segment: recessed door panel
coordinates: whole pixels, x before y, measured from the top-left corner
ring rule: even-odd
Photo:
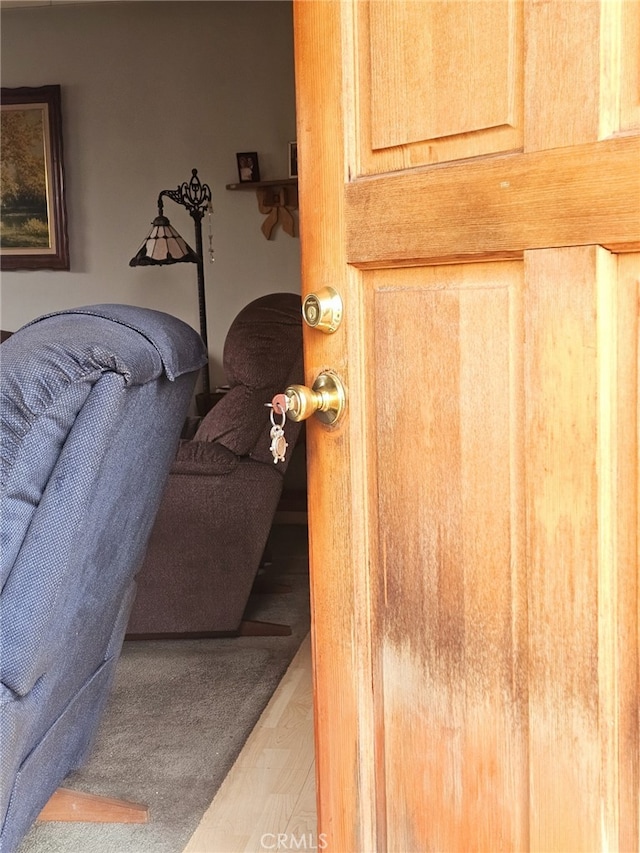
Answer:
[[[488,850],[495,826],[500,825],[509,849],[521,849],[526,832],[521,803],[526,796],[527,700],[524,648],[527,622],[523,552],[522,410],[522,263],[499,263],[367,273],[366,284],[374,288],[375,387],[387,390],[377,397],[378,456],[377,461],[379,547],[374,601],[379,677],[376,689],[379,705],[379,769],[386,789],[397,793],[387,801],[387,837],[390,850],[421,849],[418,839],[428,837],[434,850]],[[410,780],[405,771],[410,762],[415,767]],[[429,789],[429,809],[424,808],[425,789]],[[415,685],[409,702],[405,687]]]
[[[378,0],[372,4],[360,4],[357,15],[360,61],[358,84],[363,146],[360,151],[362,174],[468,157],[516,148],[522,144],[522,4],[518,2],[459,2],[398,3],[393,0]]]

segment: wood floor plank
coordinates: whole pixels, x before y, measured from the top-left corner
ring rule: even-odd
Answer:
[[[316,795],[315,760],[311,767],[293,812],[285,829],[285,833],[288,837],[301,839],[303,837],[307,839],[306,849],[322,849],[316,841],[315,836],[317,830]]]
[[[266,850],[276,850],[279,842],[288,835],[297,839],[305,836],[306,842],[315,841],[315,785],[310,638],[307,636],[241,752],[183,853],[262,853]]]

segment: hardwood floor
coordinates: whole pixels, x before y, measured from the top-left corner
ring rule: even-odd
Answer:
[[[269,850],[323,849],[316,836],[315,777],[310,640],[307,636],[235,763],[183,853],[262,853]]]

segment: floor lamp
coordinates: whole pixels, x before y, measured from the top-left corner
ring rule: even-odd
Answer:
[[[136,254],[129,262],[129,266],[165,265],[184,262],[196,263],[199,309],[200,333],[208,352],[202,232],[202,219],[206,211],[211,209],[211,191],[209,185],[201,183],[197,176],[197,170],[193,168],[191,180],[183,183],[174,190],[161,190],[157,202],[158,214],[153,221],[151,230]],[[164,215],[163,200],[165,196],[185,207],[194,221],[196,251],[191,248],[170,223],[169,219]],[[208,363],[203,369],[204,393],[208,399],[211,394]]]

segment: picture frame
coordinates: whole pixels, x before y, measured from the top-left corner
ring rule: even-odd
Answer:
[[[298,178],[298,164],[297,145],[297,141],[288,142],[288,159],[289,169],[288,174],[289,178]]]
[[[61,88],[58,84],[38,87],[0,88],[0,115],[2,142],[0,156],[0,270],[66,270],[70,269],[65,193],[62,128]]]
[[[236,154],[239,180],[240,183],[254,183],[260,181],[260,174],[258,156],[257,152],[241,152]]]

